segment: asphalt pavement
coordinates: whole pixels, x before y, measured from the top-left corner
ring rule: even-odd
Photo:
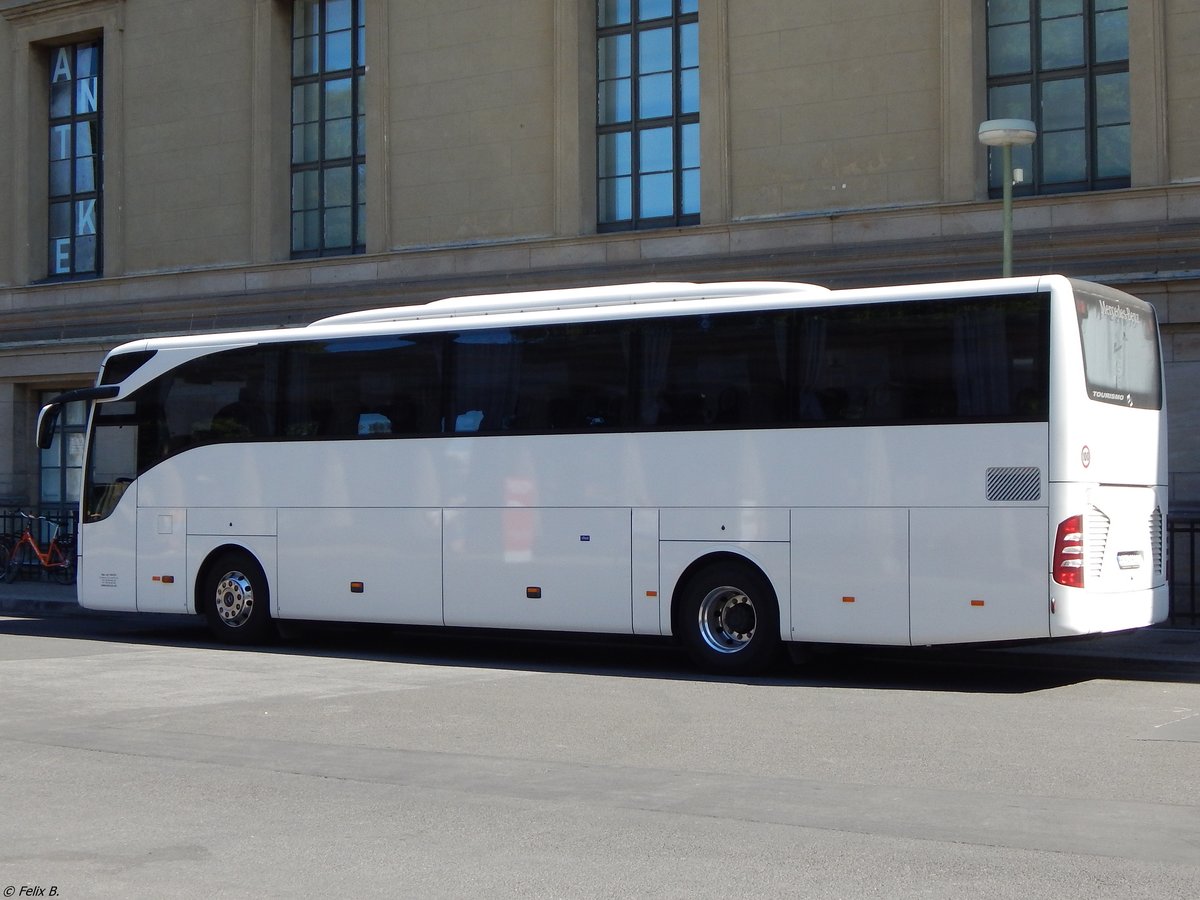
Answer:
[[[1181,675],[1195,674],[1200,679],[1200,630],[1158,626],[1130,631],[1082,638],[1000,645],[989,649],[1007,657],[1018,656],[1040,665],[1080,665],[1102,669],[1110,664],[1115,672],[1142,669],[1166,670]],[[22,579],[12,584],[0,584],[0,616],[34,618],[68,617],[81,618],[126,618],[144,623],[150,616],[145,614],[89,610],[78,605],[75,586],[32,579]]]

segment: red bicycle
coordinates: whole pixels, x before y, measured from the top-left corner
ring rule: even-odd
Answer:
[[[17,540],[0,548],[0,562],[4,565],[0,575],[7,584],[17,580],[23,568],[38,565],[43,569],[51,572],[61,584],[72,584],[76,576],[74,544],[69,538],[57,539],[61,525],[45,517],[33,516],[17,511],[25,521],[23,531]],[[49,543],[44,550],[33,535],[32,525],[34,521],[45,522],[51,530]]]

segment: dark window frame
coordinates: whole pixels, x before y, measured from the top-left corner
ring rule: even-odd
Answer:
[[[1042,29],[1045,22],[1061,22],[1074,16],[1042,16],[1046,0],[1028,0],[1028,19],[991,20],[991,7],[988,3],[988,96],[989,118],[1010,118],[1013,110],[996,110],[992,105],[992,91],[1027,86],[1029,107],[1026,115],[1015,116],[1032,120],[1038,129],[1038,139],[1031,145],[1013,149],[1013,167],[1024,170],[1025,180],[1012,188],[1016,196],[1114,190],[1130,186],[1131,151],[1124,175],[1099,176],[1099,128],[1103,126],[1097,119],[1098,78],[1129,73],[1128,49],[1123,59],[1097,60],[1096,22],[1097,14],[1123,9],[1128,15],[1128,6],[1097,8],[1097,0],[1082,0],[1082,60],[1079,64],[1057,67],[1043,67]],[[1048,181],[1045,171],[1046,154],[1045,145],[1049,134],[1081,131],[1084,140],[1085,178],[1066,181]],[[1080,128],[1059,128],[1046,133],[1043,95],[1057,84],[1065,84],[1080,79],[1084,88],[1084,121]],[[999,29],[1028,22],[1028,69],[993,74],[992,34]],[[1003,191],[999,148],[988,148],[988,197],[1000,197]],[[1130,127],[1129,121],[1103,124]],[[1127,89],[1126,115],[1131,115]]]
[[[671,14],[639,21],[639,9],[643,0],[629,0],[629,21],[605,26],[599,19],[606,5],[602,0],[597,6],[597,49],[600,54],[604,39],[626,35],[630,36],[630,116],[628,120],[603,123],[601,64],[598,59],[596,130],[598,149],[606,136],[629,134],[630,218],[604,220],[603,215],[605,182],[617,178],[601,171],[604,154],[598,150],[596,179],[597,199],[597,229],[600,233],[695,225],[700,223],[700,211],[684,212],[684,127],[700,124],[699,101],[694,112],[681,113],[683,97],[681,28],[700,22],[698,9],[683,11],[684,5],[694,6],[686,0],[670,0]],[[671,111],[669,115],[641,118],[638,114],[640,98],[639,57],[642,34],[669,26],[672,36]],[[670,128],[672,136],[672,155],[671,170],[673,193],[672,214],[660,216],[642,216],[639,170],[644,134],[650,130]]]
[[[347,29],[328,30],[329,0],[293,0],[291,70],[291,138],[289,243],[292,259],[361,254],[366,252],[365,219],[365,116],[363,97],[365,73],[365,0],[344,0],[350,9],[349,42],[349,66],[328,69],[329,37]],[[330,119],[327,107],[328,87],[332,82],[350,80],[348,154],[327,158],[326,149]],[[329,173],[347,168],[349,189],[349,242],[331,243],[327,221],[330,210],[347,208],[326,203]],[[297,145],[304,146],[311,128],[315,133],[315,154],[297,160]],[[308,88],[315,92],[315,112],[302,100]],[[316,21],[309,25],[303,15],[305,9],[316,11]],[[306,201],[305,196],[315,196],[315,206]],[[312,111],[316,118],[306,117]]]
[[[98,278],[103,275],[103,228],[102,209],[103,187],[103,45],[99,37],[49,47],[47,89],[49,93],[48,104],[46,272],[48,282]],[[93,238],[90,267],[80,268],[80,252],[87,238]],[[91,74],[80,76],[80,66],[84,51],[91,51]],[[80,175],[90,171],[91,188],[81,185]],[[94,88],[89,92],[84,91],[83,82],[85,78],[94,80]],[[82,137],[86,134],[89,153],[80,154]],[[60,77],[64,63],[68,66],[65,79]],[[93,105],[87,109],[83,98],[89,98]],[[60,190],[65,175],[65,190]]]
[[[1014,147],[1014,167],[1024,169],[1026,179],[1012,188],[1015,195],[1045,195],[1126,188],[1131,186],[1131,172],[1118,176],[1098,177],[1099,149],[1098,131],[1102,126],[1097,120],[1097,83],[1100,78],[1129,73],[1129,58],[1101,61],[1097,60],[1096,14],[1123,8],[1128,13],[1128,6],[1097,9],[1096,0],[1082,0],[1083,60],[1080,64],[1047,69],[1041,65],[1043,45],[1041,24],[1045,21],[1063,20],[1070,16],[1052,16],[1042,20],[1043,0],[1029,0],[1029,69],[993,75],[992,32],[1008,24],[1002,21],[995,24],[990,20],[991,8],[988,4],[987,83],[989,118],[1005,117],[992,108],[992,90],[1029,85],[1029,115],[1020,117],[1032,119],[1038,128],[1038,138],[1030,147]],[[1045,174],[1045,139],[1048,134],[1082,130],[1086,159],[1084,178],[1071,181],[1047,181]],[[1081,129],[1057,129],[1048,133],[1044,128],[1045,118],[1041,99],[1047,86],[1082,79],[1084,90],[1084,121]],[[1002,195],[999,148],[988,148],[988,174],[989,196],[994,198]],[[1131,126],[1130,122],[1112,122],[1106,124]],[[1131,102],[1124,111],[1131,116]],[[1127,167],[1132,168],[1132,152]]]

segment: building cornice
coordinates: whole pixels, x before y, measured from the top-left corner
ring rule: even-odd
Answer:
[[[153,334],[297,326],[337,312],[426,301],[452,295],[657,280],[707,281],[777,279],[850,287],[995,277],[1000,269],[999,209],[996,200],[869,211],[837,211],[786,218],[642,232],[517,240],[400,250],[368,255],[138,274],[89,280],[0,287],[0,332],[8,342],[85,339],[112,341]],[[1190,290],[1200,266],[1200,185],[1109,192],[1080,198],[1027,198],[1018,202],[1015,265],[1019,274],[1058,273],[1116,284],[1139,285],[1140,291]]]
[[[123,4],[126,0],[0,0],[0,17],[18,25],[45,19],[62,17],[84,12],[91,12]]]

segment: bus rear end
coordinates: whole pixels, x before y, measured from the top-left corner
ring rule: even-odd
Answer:
[[[1050,482],[1050,634],[1060,636],[1117,631],[1164,621],[1168,613],[1166,541],[1167,487],[1166,415],[1159,336],[1154,309],[1146,302],[1107,287],[1055,278],[1053,286]]]

